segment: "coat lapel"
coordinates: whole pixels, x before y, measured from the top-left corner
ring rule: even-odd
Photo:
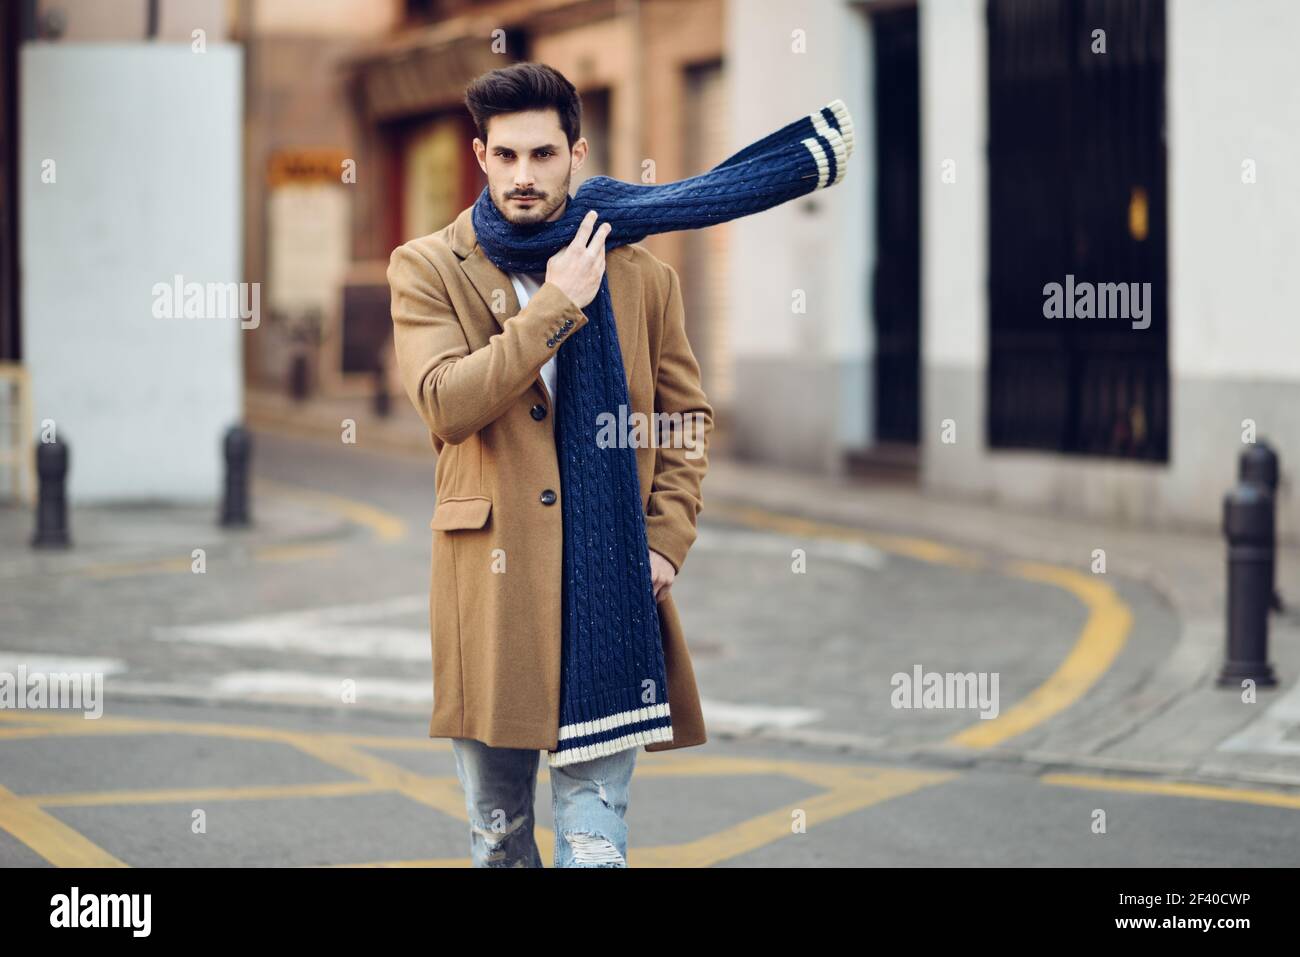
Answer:
[[[518,299],[509,276],[493,264],[478,243],[473,231],[471,207],[461,212],[452,227],[451,246],[461,260],[461,268],[482,299],[486,310],[499,328],[504,329],[504,321],[520,312]],[[624,371],[630,389],[642,326],[641,281],[628,247],[622,246],[606,253],[606,267]],[[539,371],[533,387],[539,391],[550,409],[550,399]],[[500,300],[504,292],[504,310],[498,314],[492,307],[494,302]]]

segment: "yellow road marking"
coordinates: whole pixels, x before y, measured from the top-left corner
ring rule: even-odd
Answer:
[[[12,713],[0,712],[9,730],[55,738],[92,735],[180,734],[287,744],[324,763],[355,776],[354,781],[285,785],[150,789],[9,796],[0,809],[0,826],[53,863],[110,859],[102,851],[44,812],[43,808],[67,806],[117,806],[156,803],[316,798],[395,792],[419,804],[468,824],[463,791],[455,775],[427,776],[408,770],[366,750],[451,750],[450,740],[306,732],[253,725],[105,717],[91,722],[77,716],[50,714],[37,717],[38,726],[18,726]],[[629,849],[631,866],[709,866],[792,835],[792,813],[802,809],[810,827],[956,777],[958,773],[751,758],[697,758],[646,753],[638,768],[639,777],[728,777],[779,774],[808,784],[821,792],[729,827],[717,834],[682,844]],[[469,867],[467,857],[331,865],[366,867]],[[544,861],[553,860],[555,835],[552,829],[537,825],[534,832]]]
[[[128,866],[46,812],[45,807],[116,806],[154,803],[322,798],[394,792],[467,824],[463,792],[455,775],[427,776],[409,771],[365,750],[450,751],[450,740],[306,732],[253,725],[105,717],[91,722],[77,716],[51,714],[39,716],[0,711],[8,730],[60,737],[94,735],[178,734],[283,743],[354,776],[357,780],[289,785],[149,789],[16,795],[0,786],[0,827],[56,866]],[[794,812],[803,811],[809,828],[959,777],[961,772],[917,770],[883,766],[648,753],[639,757],[638,778],[687,778],[780,775],[807,783],[819,791],[704,837],[675,845],[632,846],[627,857],[631,867],[712,866],[796,834],[792,826]],[[1056,772],[1037,779],[1045,785],[1235,802],[1292,809],[1300,808],[1300,795],[1201,784]],[[340,863],[330,867],[469,867],[468,857]],[[544,861],[553,860],[554,832],[539,825],[535,835]]]
[[[301,751],[323,762],[381,785],[406,797],[411,800],[468,823],[465,800],[456,777],[427,777],[405,769],[381,758],[335,740],[296,735],[291,743]]]
[[[801,535],[867,544],[889,552],[923,561],[970,568],[985,568],[988,563],[977,554],[937,542],[914,537],[872,532],[773,512],[758,507],[715,502],[709,509],[711,515],[729,518],[760,528],[795,536]]]
[[[96,845],[81,834],[46,812],[35,802],[18,796],[0,785],[0,830],[6,831],[54,866],[63,867],[126,867],[127,865]]]
[[[1124,646],[1132,624],[1131,612],[1108,585],[1093,576],[1072,570],[1035,563],[1013,562],[1006,567],[1019,578],[1052,584],[1073,594],[1088,610],[1088,617],[1079,638],[1053,674],[1026,697],[995,718],[980,722],[948,738],[945,743],[975,748],[992,747],[1035,727],[1074,704],[1106,673]]]
[[[103,563],[87,566],[82,572],[88,577],[100,579],[159,573],[191,572],[194,560],[190,557],[132,562]],[[260,546],[252,550],[253,558],[263,561],[296,561],[317,559],[334,555],[340,550],[336,543],[310,543]]]
[[[255,559],[266,561],[282,561],[286,562],[317,559],[335,556],[340,550],[340,546],[336,543],[316,544],[263,546],[254,550]]]
[[[370,528],[381,541],[396,541],[407,535],[407,526],[400,518],[393,514],[358,500],[297,485],[261,478],[254,478],[253,483],[257,493],[264,493],[305,502],[340,515],[350,521]]]
[[[770,531],[864,543],[890,553],[930,563],[976,570],[987,570],[1064,589],[1084,604],[1089,616],[1074,645],[1054,673],[1016,705],[1002,712],[996,719],[981,720],[946,739],[943,743],[969,748],[989,748],[1036,727],[1077,702],[1106,673],[1126,643],[1133,622],[1130,610],[1111,587],[1099,578],[1064,567],[1025,561],[995,562],[976,553],[924,539],[871,532],[785,515],[752,506],[724,503],[711,505],[710,513]]]
[[[468,868],[472,867],[472,860],[467,856],[459,858],[445,858],[357,863],[331,864],[321,866],[333,868],[450,868],[461,867]],[[548,859],[543,853],[543,860]],[[539,853],[541,848],[539,840]]]
[[[1300,809],[1300,795],[1195,783],[1068,773],[1055,773],[1041,776],[1039,780],[1042,784],[1076,788],[1234,802],[1291,809]]]
[[[284,785],[118,790],[95,792],[72,792],[25,795],[21,799],[43,807],[105,806],[148,804],[306,798],[311,797],[338,797],[375,793],[388,789],[384,785],[369,781],[344,781],[297,785]]]
[[[711,775],[732,776],[738,773],[777,774],[808,780],[831,790],[800,799],[697,840],[672,845],[630,846],[627,857],[629,867],[708,867],[797,834],[793,826],[795,812],[802,812],[808,829],[874,805],[958,777],[957,772],[924,772],[878,767],[840,766],[795,762],[737,759],[738,768],[730,768],[728,758],[689,762],[679,758],[661,758],[668,763],[657,769],[681,776]],[[430,859],[331,865],[337,867],[469,867],[468,857],[452,859]],[[539,852],[548,867],[554,856],[554,830],[537,825],[535,830]],[[637,776],[643,775],[643,768],[638,765]],[[692,765],[683,770],[678,764]]]
[[[88,577],[100,579],[156,573],[188,572],[192,570],[193,559],[189,557],[178,557],[180,558],[147,561],[102,563],[88,566],[81,571]]]
[[[9,727],[5,728],[0,728],[0,740],[11,740],[38,737],[47,737],[51,736],[53,732],[48,729],[37,727]]]
[[[158,573],[192,572],[193,560],[190,556],[177,558],[132,562],[101,563],[84,567],[83,572],[87,577],[99,579]],[[297,561],[317,559],[335,555],[340,550],[337,543],[310,543],[260,546],[252,550],[253,559],[263,561]]]
[[[934,772],[887,768],[858,769],[817,765],[800,762],[804,774],[814,774],[829,790],[824,793],[790,802],[781,807],[723,829],[719,832],[685,843],[651,847],[635,846],[628,849],[628,865],[635,867],[708,867],[771,844],[780,839],[797,835],[793,828],[794,814],[802,811],[809,829],[863,809],[957,777],[957,772]],[[788,771],[793,762],[772,762]]]

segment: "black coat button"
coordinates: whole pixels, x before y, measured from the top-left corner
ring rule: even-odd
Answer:
[[[540,496],[540,501],[544,504],[549,505],[554,504],[557,499],[556,493],[551,489],[545,489]]]
[[[546,415],[546,408],[540,404],[536,404],[531,407],[530,412],[531,416],[536,420],[542,420]]]

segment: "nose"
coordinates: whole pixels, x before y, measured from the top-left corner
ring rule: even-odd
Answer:
[[[534,184],[534,178],[525,160],[520,160],[517,166],[514,180],[516,189],[522,191],[527,191],[531,190]]]

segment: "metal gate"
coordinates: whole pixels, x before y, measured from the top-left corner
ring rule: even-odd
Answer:
[[[991,447],[1045,449],[1068,453],[1167,461],[1169,436],[1165,107],[1165,10],[1163,0],[988,0],[990,247],[990,322],[987,435]],[[1057,304],[1072,310],[1071,287],[1082,297],[1092,285],[1094,314],[1110,299],[1109,316],[1045,316],[1050,283],[1062,287]],[[1137,292],[1149,288],[1146,317],[1116,315],[1117,287],[1102,284],[1122,284]]]

